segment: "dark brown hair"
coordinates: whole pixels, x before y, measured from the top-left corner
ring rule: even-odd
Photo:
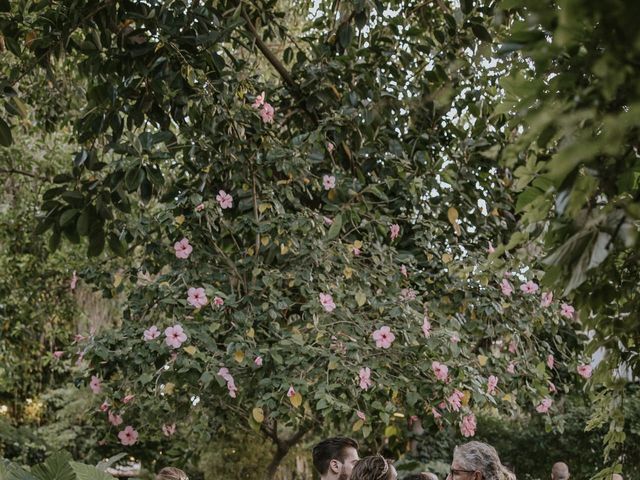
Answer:
[[[322,441],[313,447],[312,453],[314,468],[322,475],[327,473],[331,460],[336,459],[343,463],[345,456],[345,450],[348,448],[353,448],[357,450],[358,444],[356,440],[346,437],[333,437]]]
[[[350,480],[390,480],[392,476],[391,462],[380,455],[366,457],[358,461],[352,471]]]

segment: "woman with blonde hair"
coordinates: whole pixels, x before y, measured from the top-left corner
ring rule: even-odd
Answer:
[[[455,448],[449,475],[448,474],[447,479],[456,480],[516,480],[516,476],[502,464],[495,448],[482,442],[472,441]]]
[[[397,473],[395,468],[389,460],[386,460],[382,455],[375,455],[362,458],[357,462],[352,471],[350,480],[397,480]]]
[[[156,480],[189,480],[185,472],[177,468],[173,467],[164,467],[156,476]]]

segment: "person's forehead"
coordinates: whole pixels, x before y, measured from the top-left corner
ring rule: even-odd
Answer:
[[[343,450],[343,454],[346,459],[358,459],[358,453],[356,449],[352,447],[347,447]]]

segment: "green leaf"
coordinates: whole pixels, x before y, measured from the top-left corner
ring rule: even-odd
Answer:
[[[349,47],[353,38],[353,28],[350,24],[345,22],[341,24],[338,30],[338,39],[341,46],[345,49]]]
[[[103,229],[101,225],[99,228],[94,228],[91,232],[89,238],[88,252],[88,256],[98,256],[103,251],[105,243],[105,237]]]
[[[0,117],[0,145],[7,147],[11,145],[13,141],[11,130],[8,124]]]
[[[32,467],[31,472],[34,476],[40,480],[75,480],[75,475],[69,463],[71,459],[71,455],[68,452],[63,451],[52,454],[44,463]]]
[[[492,42],[492,38],[491,35],[487,29],[482,25],[475,23],[471,23],[471,27],[472,31],[477,38],[482,41],[491,42]]]
[[[67,210],[66,210],[60,215],[59,222],[60,226],[62,227],[66,225],[72,221],[76,216],[78,214],[78,210],[72,208]]]
[[[111,232],[108,237],[108,241],[110,249],[117,255],[123,257],[126,255],[127,249],[127,244],[122,240],[120,240],[119,236]]]
[[[115,478],[93,466],[87,465],[81,463],[75,462],[70,462],[69,464],[75,473],[78,480],[115,480]]]
[[[330,228],[326,236],[326,240],[331,240],[337,237],[340,233],[342,226],[343,221],[342,216],[342,214],[338,214],[333,220],[333,223]]]

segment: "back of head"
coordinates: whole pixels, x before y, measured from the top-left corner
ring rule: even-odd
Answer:
[[[380,455],[376,455],[374,456],[370,456],[360,459],[353,469],[351,475],[350,480],[391,480],[393,477],[393,471],[389,461]]]
[[[553,464],[551,476],[553,480],[568,480],[570,476],[569,470],[567,464],[563,462],[557,462]]]
[[[173,467],[164,467],[156,476],[156,480],[188,480],[188,477],[185,472],[177,468]]]
[[[623,476],[619,474],[613,474],[612,476],[612,480],[623,480]]]
[[[331,460],[336,459],[342,462],[345,456],[345,450],[348,448],[353,448],[357,450],[358,444],[355,440],[347,437],[333,437],[322,441],[313,447],[312,454],[314,467],[320,475],[325,475],[328,471]]]
[[[503,466],[494,447],[484,443],[476,441],[472,441],[455,448],[454,452],[454,456],[461,465],[467,470],[478,471],[482,473],[483,480],[515,480],[515,475]]]
[[[438,480],[437,476],[435,474],[428,472],[421,472],[419,473],[411,474],[403,478],[403,480]]]

